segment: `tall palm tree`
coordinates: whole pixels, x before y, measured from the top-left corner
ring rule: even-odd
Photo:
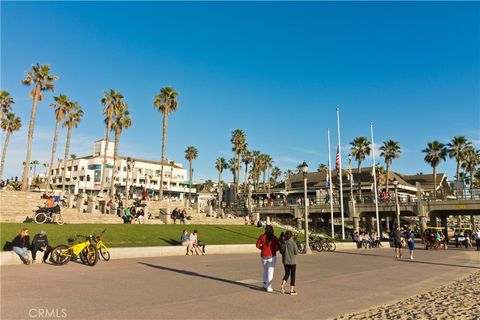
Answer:
[[[218,209],[220,210],[223,197],[223,191],[221,179],[221,175],[224,169],[228,168],[228,165],[226,161],[223,157],[219,157],[216,161],[215,168],[217,169],[218,173],[218,185],[217,190],[218,188]]]
[[[379,156],[384,157],[386,166],[386,192],[389,193],[388,189],[389,185],[389,181],[388,176],[391,164],[392,164],[393,159],[398,159],[400,156],[401,151],[400,148],[398,141],[388,140],[383,142],[383,144],[380,148],[381,152]]]
[[[437,180],[436,173],[436,169],[441,161],[445,161],[447,153],[447,149],[446,149],[445,145],[436,140],[427,143],[427,148],[421,151],[425,154],[424,161],[430,164],[433,170],[434,184],[433,195],[434,193],[434,199],[436,199]]]
[[[9,92],[5,91],[6,90],[1,90],[0,93],[0,118],[3,118],[7,113],[11,112],[12,108],[12,105],[15,103],[12,97],[11,98]]]
[[[471,146],[471,142],[468,141],[465,136],[456,136],[452,138],[451,142],[446,145],[449,158],[455,158],[456,162],[456,176],[455,176],[457,183],[457,192],[459,186],[458,184],[460,180],[460,168],[462,163],[465,159],[467,147]]]
[[[0,166],[0,180],[3,176],[3,171],[6,155],[7,148],[9,143],[10,136],[16,131],[20,130],[21,126],[21,118],[15,116],[14,112],[8,112],[0,121],[0,125],[1,129],[5,132],[5,140],[3,145],[2,156]]]
[[[41,164],[40,163],[38,160],[32,160],[34,161],[30,161],[32,162],[30,163],[33,168],[33,178],[35,178],[36,174],[36,167]]]
[[[366,157],[370,155],[371,149],[370,143],[366,137],[360,136],[361,137],[357,137],[349,144],[353,147],[351,147],[351,152],[352,154],[355,158],[358,164],[358,170],[357,168],[358,176],[358,196],[360,200],[362,196],[361,191],[361,164],[362,162]]]
[[[173,88],[169,87],[165,87],[161,89],[159,94],[155,97],[154,104],[154,108],[158,110],[162,114],[163,118],[162,137],[162,143],[161,166],[160,189],[159,199],[163,201],[163,187],[164,167],[164,163],[166,150],[167,134],[167,117],[177,110],[178,106],[178,99],[177,101],[178,94]]]
[[[282,172],[281,172],[280,168],[279,168],[275,166],[272,170],[272,173],[271,173],[273,180],[273,185],[276,185],[277,179],[281,176]]]
[[[55,103],[50,104],[50,107],[53,107],[56,121],[56,124],[54,134],[51,159],[48,170],[47,177],[47,184],[46,188],[48,189],[49,186],[51,186],[50,180],[51,178],[51,173],[54,160],[56,154],[56,150],[58,138],[58,135],[60,124],[64,119],[68,111],[69,105],[69,101],[67,96],[61,94],[61,95],[52,97],[54,98]],[[53,191],[53,186],[52,189]]]
[[[115,134],[114,143],[114,155],[113,170],[111,180],[110,196],[112,199],[115,192],[115,181],[117,172],[118,152],[119,142],[123,129],[127,129],[131,127],[132,123],[128,109],[127,104],[121,104],[115,109],[114,118],[112,124],[112,128]]]
[[[83,111],[80,105],[76,102],[70,102],[69,105],[70,105],[66,116],[63,122],[63,127],[67,127],[67,134],[65,150],[64,159],[63,163],[64,165],[62,177],[62,192],[65,191],[65,185],[67,165],[70,146],[71,136],[71,132],[73,128],[77,128],[80,121],[83,116]]]
[[[244,192],[245,194],[248,190],[248,185],[247,187],[248,179],[248,167],[249,165],[252,161],[252,157],[251,153],[247,148],[247,144],[245,144],[243,150],[242,148],[242,153],[241,155],[243,164],[245,165],[244,184]]]
[[[189,161],[189,192],[188,201],[189,205],[191,202],[191,195],[192,177],[193,172],[192,165],[192,161],[197,159],[198,157],[198,151],[195,147],[191,146],[188,146],[185,151],[185,159]]]
[[[54,82],[59,78],[55,76],[50,75],[50,67],[48,64],[42,65],[38,64],[32,65],[32,71],[26,71],[26,78],[21,82],[25,85],[29,86],[33,84],[34,86],[30,94],[33,100],[32,110],[31,113],[28,133],[28,137],[26,157],[25,162],[30,164],[31,149],[33,138],[35,122],[35,118],[38,102],[43,100],[44,96],[43,92],[49,90],[53,91],[54,87]],[[28,166],[24,166],[22,177],[22,190],[29,190],[29,173]]]
[[[326,164],[322,163],[320,164],[319,165],[317,169],[317,173],[318,172],[326,173],[328,170],[328,168]]]
[[[469,171],[470,179],[469,178],[470,186],[470,194],[472,200],[473,198],[473,189],[475,178],[474,179],[475,173],[475,172],[480,164],[480,151],[474,149],[471,145],[467,147],[466,147],[463,161],[462,166],[468,173]]]
[[[236,172],[235,177],[237,178],[235,182],[235,187],[234,191],[235,195],[235,204],[237,200],[237,196],[240,174],[239,169],[240,171],[241,154],[242,150],[246,145],[246,136],[243,130],[239,129],[237,129],[232,132],[231,141],[233,145],[232,151],[234,151],[235,158],[237,163],[236,164],[235,168]]]
[[[264,154],[263,157],[263,167],[262,165],[263,173],[263,189],[267,189],[266,188],[265,182],[269,180],[269,176],[268,178],[270,168],[273,166],[273,160],[270,155],[266,154]],[[267,179],[266,181],[266,177],[267,175]]]
[[[250,172],[253,182],[255,191],[257,191],[258,190],[259,180],[261,170],[262,162],[262,155],[260,151],[256,150],[255,150],[251,152],[252,158],[252,165],[251,174]]]
[[[102,163],[102,171],[101,180],[100,193],[103,193],[104,188],[104,184],[107,179],[106,174],[107,164],[107,156],[109,145],[109,138],[110,132],[112,128],[112,124],[115,111],[119,108],[124,104],[123,99],[123,95],[119,92],[112,89],[111,88],[110,92],[104,91],[104,95],[102,99],[101,98],[101,103],[104,107],[102,111],[106,118],[105,144],[104,149],[104,155]]]
[[[236,165],[236,159],[234,158],[232,158],[227,161],[228,168],[232,174],[234,183],[235,185],[236,179],[236,172],[237,174]]]

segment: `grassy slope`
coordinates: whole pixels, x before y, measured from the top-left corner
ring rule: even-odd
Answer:
[[[99,234],[103,229],[107,229],[103,238],[107,246],[114,247],[157,246],[162,246],[179,245],[179,241],[183,228],[187,228],[190,233],[195,229],[199,232],[198,238],[208,244],[254,244],[259,235],[263,233],[263,229],[252,226],[234,225],[156,225],[98,224],[68,224],[61,226],[54,224],[47,224],[41,225],[29,223],[0,223],[0,237],[2,250],[5,243],[12,240],[17,235],[21,228],[28,228],[30,232],[30,239],[41,230],[46,230],[50,245],[54,246],[62,243],[67,244],[67,238],[79,234],[87,235],[93,233]],[[276,227],[275,234],[278,236],[282,230]]]

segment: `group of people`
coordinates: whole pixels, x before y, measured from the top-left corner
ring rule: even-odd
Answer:
[[[46,233],[43,229],[37,234],[33,238],[32,242],[30,242],[30,237],[28,228],[22,228],[17,236],[13,239],[11,243],[12,249],[20,258],[24,264],[28,265],[32,264],[36,262],[36,256],[38,251],[44,252],[43,253],[42,263],[46,263],[49,256],[52,248],[49,244]],[[30,260],[29,251],[31,251],[31,258]]]
[[[108,211],[115,213],[122,218],[125,224],[136,224],[134,223],[142,224],[144,223],[145,215],[145,209],[144,211],[145,206],[140,198],[135,199],[130,207],[126,208],[124,207],[124,203],[119,195],[116,195],[114,198],[109,200],[106,205]]]
[[[189,218],[187,214],[186,209],[180,209],[176,208],[172,211],[171,216],[172,221],[173,219],[174,224],[176,224],[176,221],[179,220],[182,224],[186,224],[186,220]]]
[[[205,255],[205,243],[202,242],[198,240],[198,234],[197,230],[195,230],[191,233],[189,234],[187,228],[182,231],[181,240],[180,239],[181,245],[186,247],[186,255],[192,255],[195,253],[198,255]]]
[[[296,260],[295,258],[299,251],[295,239],[294,241],[293,233],[289,230],[281,234],[280,239],[275,236],[273,228],[270,224],[265,227],[265,232],[257,239],[256,247],[261,251],[260,254],[261,261],[263,268],[263,288],[268,292],[274,292],[272,285],[276,261],[277,259],[276,254],[279,250],[282,255],[282,262],[284,266],[285,273],[281,285],[281,293],[285,294],[285,285],[290,277],[290,295],[297,295],[297,291],[295,290],[296,270]]]
[[[415,248],[415,234],[413,229],[408,231],[403,229],[403,227],[396,227],[392,235],[395,251],[395,255],[396,259],[402,259],[402,248],[407,245],[409,249],[410,253],[410,260],[414,260],[413,255]]]
[[[357,248],[378,248],[382,247],[381,241],[379,236],[377,232],[362,232],[364,233],[355,232],[353,235],[353,242],[357,242]]]

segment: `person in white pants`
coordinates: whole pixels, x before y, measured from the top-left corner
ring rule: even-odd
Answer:
[[[265,233],[260,236],[257,241],[256,247],[262,251],[260,253],[262,265],[264,269],[263,274],[263,288],[268,292],[273,292],[272,283],[273,282],[274,270],[276,262],[276,253],[279,249],[280,246],[278,238],[274,235],[274,231],[272,225],[267,225],[265,229]]]

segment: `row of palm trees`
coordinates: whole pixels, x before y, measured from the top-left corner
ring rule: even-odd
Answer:
[[[2,179],[7,150],[10,138],[13,133],[20,130],[22,125],[21,118],[16,116],[12,110],[15,103],[14,99],[10,95],[8,91],[0,90],[0,126],[2,130],[5,134],[5,140],[3,146],[1,159],[0,166],[0,179]]]

